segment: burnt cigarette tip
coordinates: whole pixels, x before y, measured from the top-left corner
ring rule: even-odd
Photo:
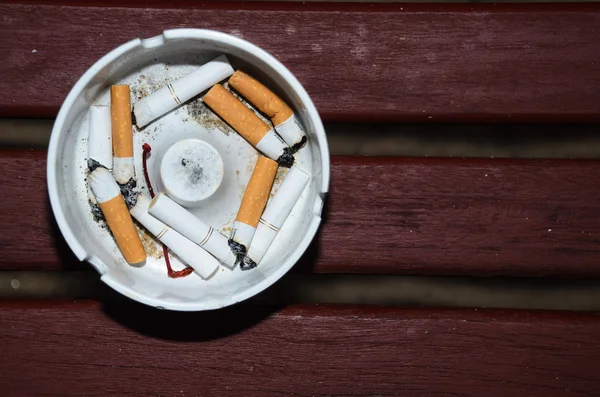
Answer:
[[[292,150],[288,147],[284,148],[283,154],[279,157],[277,161],[279,165],[283,167],[290,168],[294,163],[294,158]]]
[[[139,192],[136,190],[137,182],[135,178],[130,178],[128,182],[124,184],[117,183],[128,208],[131,209],[136,205]]]
[[[238,256],[242,256],[246,254],[247,250],[247,248],[243,245],[238,243],[231,239],[228,239],[228,244],[231,250],[234,254]]]
[[[240,264],[240,269],[246,271],[244,270],[249,270],[253,269],[257,267],[257,263],[253,261],[253,260],[246,256],[247,257],[244,257]]]
[[[95,171],[98,167],[107,168],[102,165],[102,164],[95,160],[91,158],[88,158],[87,161],[87,165],[90,173]]]
[[[304,135],[301,140],[301,141],[297,143],[292,146],[291,151],[294,153],[301,149],[303,147],[304,147],[307,142],[307,137],[308,136]]]

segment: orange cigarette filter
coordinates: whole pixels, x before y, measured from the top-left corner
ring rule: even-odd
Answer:
[[[146,261],[146,254],[123,197],[120,194],[112,199],[103,203],[98,203],[106,219],[106,221],[115,238],[118,245],[126,261],[130,264],[136,264]]]
[[[237,222],[241,222],[253,227],[257,227],[261,216],[268,200],[269,196],[278,167],[278,163],[264,156],[260,156],[256,164],[243,196],[241,204],[236,220]]]
[[[118,186],[110,172],[103,167],[99,167],[89,174],[88,179],[90,186],[103,213],[107,224],[111,231],[126,261],[130,264],[138,264],[144,262],[146,258],[146,254],[126,204]]]
[[[293,111],[289,106],[267,87],[249,75],[239,69],[232,76],[228,82],[230,85],[253,105],[257,107],[260,111],[272,119],[273,124],[277,126],[289,119],[293,115]]]
[[[113,152],[114,157],[128,158],[133,156],[133,138],[131,112],[130,93],[129,85],[113,85],[111,88],[111,117]]]
[[[254,146],[257,146],[261,139],[272,129],[264,122],[251,110],[220,84],[215,84],[208,92],[203,99],[205,103],[247,140]]]

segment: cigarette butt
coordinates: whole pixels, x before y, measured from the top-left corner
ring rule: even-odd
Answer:
[[[279,162],[283,165],[288,167],[292,165],[294,160],[291,150],[279,136],[251,110],[220,84],[216,84],[204,97],[204,102],[210,107],[239,133],[251,144],[268,157]]]
[[[169,84],[136,102],[133,106],[136,124],[140,128],[150,123],[154,120],[184,103],[208,88],[231,75],[234,71],[225,55],[221,55],[190,73]]]
[[[89,127],[88,150],[88,158],[93,160],[108,168],[112,168],[113,164],[112,145],[111,118],[111,112],[109,107],[105,106],[91,106],[89,110]]]
[[[273,198],[266,207],[260,219],[246,256],[256,264],[259,264],[271,245],[274,239],[300,197],[311,177],[303,171],[296,167],[291,167]]]
[[[229,248],[227,238],[210,226],[206,224],[190,212],[162,193],[158,193],[149,204],[149,213],[160,221],[171,227],[176,231],[210,253],[222,263],[231,268],[235,266],[236,258]]]
[[[104,215],[107,223],[126,261],[130,264],[138,264],[143,263],[146,259],[146,254],[128,209],[118,187],[113,177],[107,169],[99,167],[89,175],[89,180],[91,188]]]
[[[272,129],[232,94],[220,84],[215,84],[204,97],[204,102],[246,139],[253,145],[257,146],[260,140]]]
[[[249,246],[269,196],[270,192],[277,170],[278,166],[276,162],[264,156],[260,156],[255,166],[252,174],[243,196],[239,211],[233,226],[229,244],[235,254],[244,254]]]
[[[238,92],[252,104],[269,117],[272,121],[276,131],[294,151],[299,150],[306,142],[306,137],[291,107],[268,88],[251,76],[238,69],[229,80],[229,85]]]
[[[148,210],[150,203],[150,199],[140,194],[137,199],[136,205],[131,209],[131,214],[151,233],[186,263],[192,267],[202,278],[207,279],[214,275],[219,266],[219,262],[205,250],[171,228],[149,214]]]
[[[263,156],[259,156],[248,184],[244,193],[240,207],[236,219],[238,221],[253,227],[257,226],[268,199],[274,180],[277,171],[278,165],[275,161]]]
[[[115,85],[111,87],[111,121],[113,152],[113,173],[117,182],[123,184],[128,182],[134,175],[133,148],[133,138],[131,114],[130,89],[128,85]]]
[[[255,79],[241,70],[237,70],[229,80],[229,85],[235,89],[239,93],[262,112],[272,119],[274,125],[277,126],[290,118],[293,114],[293,110],[271,90]]]

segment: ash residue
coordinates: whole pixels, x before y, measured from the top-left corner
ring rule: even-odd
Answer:
[[[303,147],[304,147],[307,142],[307,136],[303,136],[300,142],[297,143],[292,146],[291,149],[292,152],[295,153]]]
[[[293,164],[295,159],[294,158],[292,150],[288,147],[287,146],[284,150],[283,154],[277,159],[277,162],[283,167],[285,167],[290,168]]]
[[[238,256],[246,254],[247,248],[243,245],[234,241],[233,239],[229,239],[228,242],[230,248],[234,254]]]
[[[107,168],[105,167],[97,161],[93,159],[89,158],[87,161],[87,165],[88,167],[89,173],[91,173],[97,169],[99,167]]]
[[[129,209],[133,208],[137,202],[137,199],[139,192],[136,188],[137,186],[137,182],[133,177],[125,184],[118,184],[122,194]]]
[[[207,107],[203,102],[201,98],[196,99],[191,101],[185,106],[189,116],[195,121],[201,125],[209,129],[217,129],[228,135],[232,130],[227,123],[222,120]]]
[[[240,263],[240,269],[246,271],[244,270],[249,270],[253,269],[257,267],[257,263],[253,261],[253,260],[246,256],[243,259]]]
[[[191,169],[188,174],[189,182],[191,184],[197,184],[200,180],[204,174],[203,169],[203,168],[194,162],[191,162],[185,159],[181,159],[181,163],[185,168],[189,163]]]
[[[99,223],[101,222],[105,222],[105,218],[102,212],[102,211],[97,203],[92,202],[92,200],[88,200],[93,218],[95,222]]]

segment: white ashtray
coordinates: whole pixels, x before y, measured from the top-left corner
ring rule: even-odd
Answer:
[[[53,129],[49,147],[47,174],[50,200],[59,228],[78,259],[91,263],[108,285],[130,298],[155,307],[183,311],[209,310],[224,307],[254,296],[278,280],[294,265],[309,245],[319,227],[324,199],[329,186],[330,164],[326,135],[318,113],[307,93],[292,73],[271,55],[249,42],[224,33],[197,29],[173,29],[153,38],[132,40],[111,51],[90,67],[74,86],[62,105]],[[126,84],[130,86],[132,104],[197,69],[223,53],[235,69],[242,69],[267,86],[292,108],[308,139],[308,143],[294,155],[296,166],[310,176],[310,180],[258,266],[251,270],[222,266],[206,280],[194,273],[184,278],[174,279],[167,277],[161,245],[143,229],[138,229],[148,258],[144,264],[138,267],[127,264],[108,229],[93,217],[87,174],[89,110],[91,106],[109,106],[111,85]],[[148,173],[155,192],[165,192],[203,221],[225,236],[229,236],[246,187],[259,154],[257,150],[207,107],[199,95],[142,128],[133,128],[133,158],[138,187],[144,194],[148,193],[142,167],[142,145],[146,143],[153,148],[147,159]],[[198,144],[209,152],[212,148],[219,156],[200,160],[209,164],[211,181],[203,192],[189,191],[166,176],[170,170],[161,171],[177,153],[182,142]],[[280,166],[270,195],[275,194],[288,171]],[[176,256],[171,257],[172,264],[176,271],[185,267]]]

